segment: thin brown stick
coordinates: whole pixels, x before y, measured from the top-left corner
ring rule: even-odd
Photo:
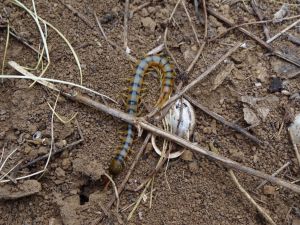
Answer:
[[[202,4],[204,19],[204,38],[203,36],[204,41],[200,47],[195,57],[191,63],[186,71],[186,74],[190,74],[190,73],[194,67],[200,56],[205,46],[207,41],[208,27],[207,9],[206,6],[206,0],[202,0]]]
[[[255,13],[259,19],[260,20],[262,21],[264,18],[260,10],[257,5],[256,0],[251,0],[251,5]],[[266,24],[261,25],[263,26],[263,30],[265,34],[266,38],[266,40],[270,39],[270,32]]]
[[[115,193],[115,199],[117,200],[116,211],[117,213],[119,210],[119,205],[120,203],[118,190],[115,183],[110,175],[106,173],[103,174],[108,178],[112,185],[114,189]]]
[[[253,141],[257,144],[263,144],[263,141],[259,140],[258,138],[251,134],[246,130],[234,123],[232,123],[226,120],[223,117],[216,113],[211,111],[206,107],[196,101],[188,95],[185,94],[184,97],[190,102],[204,112],[218,121],[227,126],[240,133],[244,135],[248,138]]]
[[[188,18],[188,20],[190,24],[196,40],[199,45],[200,45],[200,42],[196,31],[194,26],[192,22],[192,20],[186,6],[185,1],[186,0],[181,0],[181,3],[183,7]]]
[[[80,136],[80,139],[69,144],[64,147],[59,149],[54,146],[54,150],[51,153],[51,157],[58,154],[79,144],[83,142],[84,140],[84,138],[81,129],[77,120],[75,120],[77,125],[78,132]],[[29,162],[19,167],[19,169],[22,169],[32,165],[40,161],[47,159],[49,157],[49,153],[48,153],[44,155],[32,160]]]
[[[273,220],[266,212],[262,207],[258,205],[255,201],[250,195],[240,184],[237,178],[232,170],[230,168],[229,173],[233,181],[240,191],[247,199],[258,211],[270,224],[275,225],[277,224],[273,221]]]
[[[193,87],[197,84],[204,79],[213,71],[228,57],[233,53],[240,47],[241,43],[238,43],[236,44],[218,60],[212,65],[203,73],[183,88],[181,91],[177,93],[173,96],[165,103],[161,109],[157,108],[153,110],[150,114],[146,116],[146,118],[150,118],[154,115],[158,113],[159,111],[164,109],[165,107],[169,105],[175,101]]]
[[[168,25],[165,29],[163,42],[166,50],[168,54],[169,54],[177,68],[180,72],[181,73],[183,73],[183,69],[181,68],[177,62],[177,61],[169,49],[167,43],[168,27]],[[178,0],[168,20],[170,24],[177,9],[179,5],[182,0]]]
[[[12,28],[10,30],[10,35],[12,35],[16,40],[20,42],[24,45],[29,48],[33,51],[39,55],[40,55],[40,52],[32,46],[23,38]],[[42,55],[43,59],[47,60],[47,58],[44,54],[43,57]]]
[[[260,45],[265,48],[276,56],[299,67],[300,67],[300,63],[296,60],[281,52],[282,51],[274,50],[273,47],[249,31],[244,28],[240,27],[236,28],[239,30],[249,37],[254,40]],[[212,9],[208,8],[207,11],[208,13],[232,27],[236,26],[229,20],[225,17],[219,14],[219,13]]]
[[[124,47],[125,51],[127,51],[128,45],[128,25],[129,9],[129,0],[126,0],[125,3],[124,21],[124,31],[123,33],[124,37],[123,35],[124,43]]]
[[[273,173],[271,176],[275,177],[276,176],[291,164],[290,160],[289,162],[286,163]],[[264,180],[266,181],[262,181],[255,189],[256,190],[260,189],[261,187],[268,183],[268,181]]]
[[[146,7],[151,4],[151,2],[148,2],[144,3],[137,7],[132,10],[131,11],[129,17],[130,18],[132,18],[134,14],[135,13],[140,10]]]
[[[250,25],[265,24],[273,22],[273,19],[268,19],[270,20],[265,20],[250,22],[245,23],[237,24],[233,26],[232,26],[220,34],[213,38],[209,40],[208,41],[208,42],[212,42],[222,37],[229,32],[237,28],[242,27],[248,25]],[[295,15],[297,16],[293,16],[285,18],[284,19],[285,21],[299,18],[300,16],[300,15]]]
[[[287,31],[297,25],[300,21],[300,19],[298,19],[298,20],[291,24],[287,27],[272,37],[265,42],[269,44],[270,43],[279,37]]]
[[[295,152],[296,157],[298,162],[298,166],[300,167],[300,154],[296,143],[295,143],[293,134],[289,128],[288,127],[288,132],[290,137],[291,143],[292,141],[293,148]]]

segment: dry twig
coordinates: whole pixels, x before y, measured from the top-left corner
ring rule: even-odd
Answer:
[[[278,33],[271,38],[266,41],[266,43],[270,44],[268,43],[270,43],[279,37],[287,31],[297,25],[300,21],[300,19],[299,19],[293,23]]]
[[[128,45],[128,25],[129,9],[129,0],[126,0],[125,3],[124,21],[124,35],[123,33],[124,37],[123,37],[124,39],[124,48],[127,53]]]
[[[140,149],[139,149],[137,154],[136,157],[131,165],[131,166],[128,171],[119,188],[118,189],[119,196],[124,189],[127,182],[135,167],[143,153],[151,137],[151,136],[150,132],[146,137]],[[114,196],[108,204],[107,206],[108,210],[112,206],[116,199]]]
[[[186,74],[189,74],[191,72],[199,58],[206,44],[206,42],[208,31],[208,22],[207,13],[206,4],[206,0],[202,0],[202,4],[204,19],[204,38],[203,36],[204,41],[201,46],[200,46],[198,51],[195,57],[189,66],[186,71]],[[189,19],[189,15],[187,9],[186,12]],[[192,28],[193,26],[190,20]],[[198,43],[200,44],[199,41]],[[195,34],[196,36],[196,33]]]
[[[270,224],[275,225],[277,224],[272,220],[272,219],[261,206],[258,205],[250,195],[240,184],[233,171],[230,168],[229,173],[233,181],[241,192],[258,211]]]
[[[290,160],[289,162],[286,163],[272,174],[271,176],[275,177],[276,176],[291,164]],[[269,182],[265,180],[266,181],[263,181],[254,189],[257,190]]]
[[[60,149],[59,149],[54,146],[54,150],[52,152],[50,157],[51,157],[60,153],[68,149],[70,149],[79,144],[83,142],[84,140],[83,134],[80,128],[79,124],[77,120],[74,121],[76,121],[76,125],[78,130],[78,132],[80,136],[79,140],[73,142],[67,145]],[[40,161],[47,159],[49,157],[49,153],[32,160],[19,168],[22,169],[32,165]]]
[[[234,123],[232,123],[224,119],[223,117],[216,113],[211,111],[206,107],[199,103],[189,96],[185,94],[184,97],[194,105],[210,116],[227,126],[244,135],[257,144],[263,144],[263,141],[260,140],[256,137],[251,134],[246,130]]]
[[[254,11],[259,19],[259,20],[263,20],[264,18],[259,8],[258,8],[256,0],[251,0],[251,5]],[[266,38],[266,40],[270,39],[270,32],[266,24],[263,24],[263,28]]]
[[[254,40],[260,45],[265,48],[273,54],[278,57],[299,67],[300,67],[300,63],[296,60],[278,50],[274,50],[273,47],[249,31],[244,28],[240,27],[237,27],[238,31],[239,30],[249,37]],[[225,17],[221,15],[217,12],[214,10],[210,8],[208,8],[207,11],[208,13],[232,27],[236,26],[229,20]]]
[[[130,18],[132,18],[134,14],[135,13],[140,10],[146,7],[152,3],[150,2],[146,2],[144,3],[130,11],[129,19]]]

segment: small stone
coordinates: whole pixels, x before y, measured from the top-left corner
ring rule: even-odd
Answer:
[[[156,22],[150,17],[144,17],[146,18],[142,18],[141,21],[144,27],[148,29],[153,32],[154,31],[156,26]]]
[[[198,143],[201,143],[202,142],[202,138],[200,133],[196,131],[194,133],[194,141]]]
[[[260,120],[257,116],[255,112],[250,108],[246,106],[244,106],[243,110],[244,116],[244,120],[250,125],[255,126],[259,125],[260,121]]]
[[[146,8],[144,8],[140,11],[142,12],[140,13],[142,17],[146,17],[149,16],[149,13]]]
[[[253,157],[253,162],[256,163],[258,162],[259,158],[257,154],[256,153]]]
[[[24,151],[25,154],[29,154],[31,151],[32,150],[30,146],[25,146]]]
[[[209,22],[211,23],[211,26],[216,28],[222,26],[223,26],[221,22],[220,22],[214,17],[210,15],[208,18],[209,18]]]
[[[50,218],[49,221],[49,225],[62,225],[62,221],[56,218]]]
[[[0,140],[3,140],[5,137],[5,131],[1,131],[3,132],[0,132]]]
[[[231,155],[231,159],[236,161],[240,162],[244,161],[244,153],[235,149],[231,149],[233,150],[230,150]]]
[[[76,189],[74,189],[70,191],[70,194],[74,195],[78,193],[78,190]]]
[[[66,146],[67,145],[67,141],[65,140],[61,140],[56,143],[55,144],[56,147],[60,149]]]
[[[275,187],[269,185],[265,185],[263,189],[263,193],[266,195],[274,195],[276,191]]]
[[[283,84],[282,80],[278,77],[273,77],[270,85],[269,90],[271,93],[280,92],[283,88]]]
[[[40,155],[44,155],[48,153],[49,149],[46,147],[42,146],[38,149],[37,154]]]
[[[190,172],[195,173],[197,173],[199,171],[199,167],[197,162],[194,161],[194,162],[189,163],[189,168]]]
[[[65,177],[65,171],[61,168],[59,167],[55,169],[55,172],[58,178],[62,178]]]
[[[212,133],[211,132],[211,128],[209,127],[204,127],[203,129],[203,133],[208,134]]]
[[[70,168],[71,166],[71,160],[68,158],[64,158],[62,161],[62,169],[66,170]]]
[[[148,12],[150,13],[154,13],[156,11],[155,8],[150,6],[149,8],[148,6]]]
[[[185,60],[187,63],[191,63],[194,59],[197,53],[197,50],[193,50],[193,47],[189,48],[188,48],[183,52],[183,56]]]
[[[148,153],[152,151],[153,147],[151,143],[149,143],[146,145],[146,149],[145,152]]]
[[[189,150],[185,150],[181,156],[181,159],[185,161],[190,161],[190,163],[193,159],[193,153]]]
[[[225,27],[221,26],[217,28],[217,31],[219,35],[220,35],[226,32],[227,30]]]

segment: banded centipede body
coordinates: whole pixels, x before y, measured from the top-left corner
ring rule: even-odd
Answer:
[[[172,66],[166,58],[159,56],[155,55],[153,56],[148,56],[142,60],[140,62],[137,66],[134,78],[129,89],[129,94],[127,98],[127,113],[131,115],[136,116],[138,108],[138,104],[141,94],[142,86],[144,77],[147,71],[151,68],[158,69],[161,74],[161,89],[159,98],[154,107],[160,108],[169,98],[172,93],[174,85],[174,72]],[[126,136],[123,141],[122,146],[118,154],[112,159],[109,170],[111,174],[117,175],[123,170],[124,166],[124,161],[128,153],[133,141],[133,126],[129,124],[127,128]]]

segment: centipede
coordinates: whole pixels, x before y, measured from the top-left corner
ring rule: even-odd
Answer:
[[[129,88],[129,92],[127,96],[126,105],[126,109],[127,113],[133,116],[136,116],[138,111],[138,104],[141,98],[142,87],[145,75],[150,69],[155,69],[159,71],[161,84],[160,91],[160,95],[154,107],[157,108],[161,108],[165,102],[169,99],[172,93],[174,87],[174,83],[175,73],[173,67],[167,58],[162,56],[154,55],[152,56],[148,56],[141,60],[137,65],[134,76],[132,80]],[[110,165],[109,170],[111,174],[116,175],[120,174],[123,170],[125,165],[125,160],[127,156],[132,145],[134,136],[133,125],[128,124],[127,129],[125,136],[122,140],[122,144],[118,151],[118,152],[112,160]]]

